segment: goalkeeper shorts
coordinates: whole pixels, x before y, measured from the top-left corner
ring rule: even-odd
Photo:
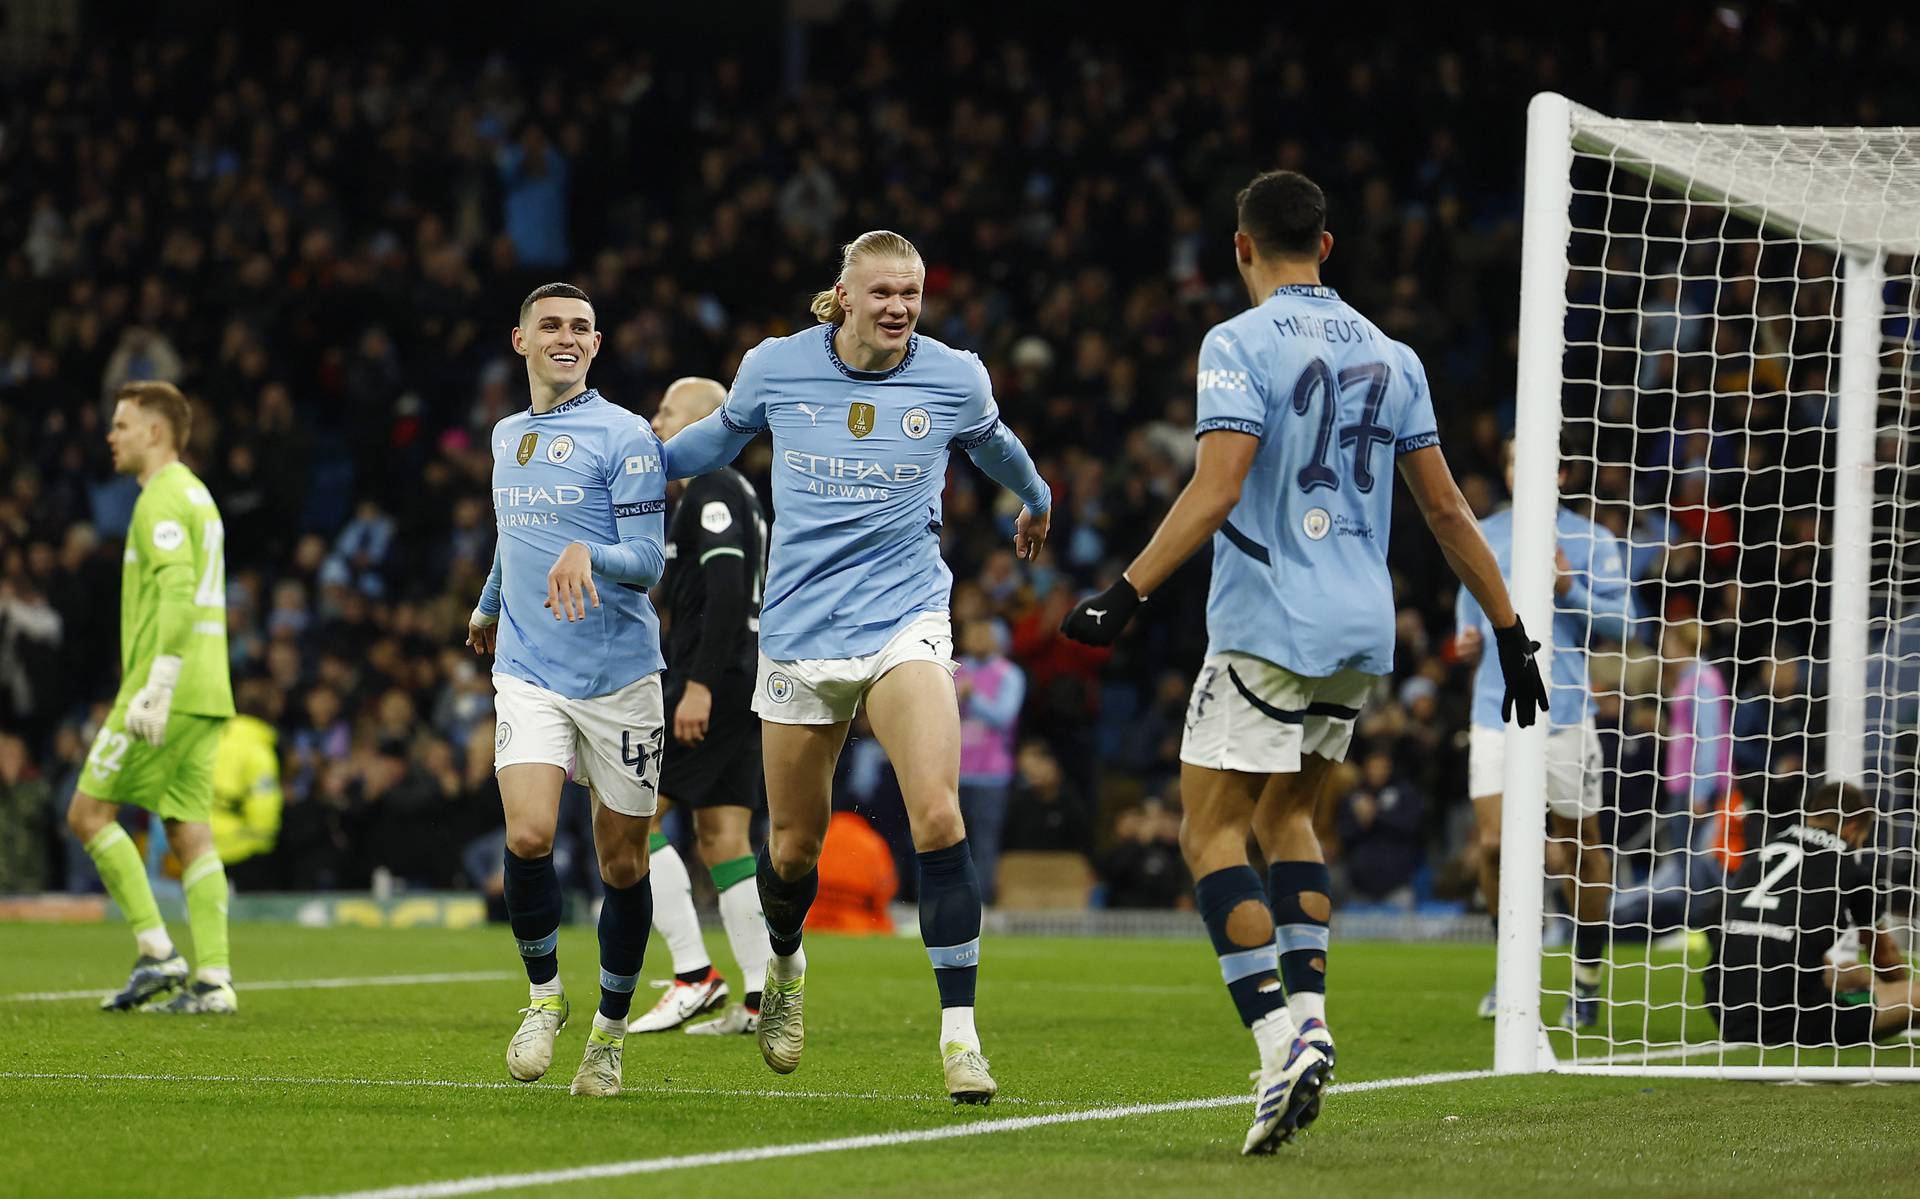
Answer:
[[[162,744],[156,747],[131,735],[126,728],[126,706],[115,706],[94,740],[78,784],[78,791],[106,802],[135,804],[164,819],[193,823],[207,823],[212,810],[214,764],[227,718],[174,712],[169,715]]]
[[[1179,760],[1203,768],[1260,774],[1288,774],[1300,772],[1303,755],[1311,754],[1336,762],[1345,760],[1360,709],[1379,676],[1351,669],[1321,678],[1302,676],[1271,662],[1236,650],[1211,654],[1203,664],[1190,697]]]

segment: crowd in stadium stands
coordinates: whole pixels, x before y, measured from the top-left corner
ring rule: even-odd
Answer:
[[[1761,116],[1854,123],[1915,87],[1904,26],[1803,37],[1806,13],[1569,36],[1558,53],[1496,35],[1413,29],[1314,46],[1277,28],[1216,50],[1160,58],[1147,38],[917,30],[904,12],[894,37],[816,29],[803,82],[753,56],[706,58],[598,44],[579,62],[476,55],[392,42],[353,49],[228,34],[67,47],[0,84],[0,808],[5,889],[93,887],[58,818],[117,677],[119,544],[137,488],[110,471],[103,424],[122,380],[176,379],[196,402],[191,461],[225,515],[233,667],[251,746],[279,759],[278,791],[242,775],[223,800],[240,889],[362,888],[381,871],[410,886],[483,886],[500,813],[490,770],[490,679],[460,638],[492,553],[487,430],[527,401],[506,331],[531,286],[565,277],[591,293],[606,340],[590,383],[643,414],[679,375],[730,376],[743,350],[807,321],[806,297],[834,277],[838,243],[867,228],[894,227],[916,240],[929,267],[923,332],[984,355],[1001,405],[1053,484],[1057,505],[1049,551],[1032,565],[1012,557],[1010,499],[957,462],[942,532],[954,575],[966,733],[962,791],[978,854],[1075,853],[1095,867],[1105,903],[1161,907],[1191,902],[1177,844],[1178,754],[1187,690],[1203,646],[1204,559],[1180,572],[1113,652],[1067,643],[1056,630],[1071,601],[1138,549],[1191,468],[1195,352],[1205,330],[1246,303],[1229,257],[1234,191],[1268,166],[1303,168],[1328,188],[1336,244],[1326,280],[1427,361],[1449,459],[1480,513],[1504,503],[1501,446],[1512,415],[1523,102],[1550,85],[1623,115]],[[1395,676],[1371,702],[1326,821],[1343,848],[1342,886],[1364,901],[1473,900],[1464,797],[1468,670],[1451,657],[1452,578],[1407,511],[1392,552],[1403,598]],[[1757,596],[1701,587],[1698,555],[1730,553],[1741,513],[1698,472],[1706,444],[1635,445],[1606,452],[1635,470],[1592,482],[1602,497],[1637,489],[1644,506],[1600,511],[1634,536],[1640,611],[1727,613],[1739,602],[1790,607],[1792,587]],[[1753,652],[1710,628],[1689,693],[1731,708],[1731,729],[1814,732],[1803,643]],[[1623,813],[1660,808],[1654,789],[1704,785],[1659,762],[1657,678],[1605,706],[1609,752],[1635,769],[1616,798]],[[904,826],[884,761],[866,740],[843,758],[842,798],[898,846]],[[1804,83],[1845,72],[1868,108],[1838,112]],[[1805,752],[1779,739],[1740,742],[1729,771],[1780,767],[1749,755]],[[1745,464],[1760,477],[1781,464],[1776,445],[1755,440]],[[1812,555],[1785,551],[1779,571],[1812,579]],[[764,442],[741,460],[764,483]]]

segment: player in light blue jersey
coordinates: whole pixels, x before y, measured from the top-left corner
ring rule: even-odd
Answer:
[[[610,1097],[620,1089],[623,1038],[652,920],[647,838],[656,805],[664,731],[659,623],[645,592],[664,572],[665,481],[660,443],[647,421],[588,389],[585,378],[602,341],[586,293],[558,282],[536,289],[522,305],[512,345],[525,360],[533,402],[526,411],[503,418],[492,431],[492,495],[498,533],[493,568],[470,624],[467,641],[480,653],[494,652],[496,700],[495,766],[506,820],[505,901],[530,983],[530,1002],[506,1054],[511,1077],[529,1082],[544,1075],[570,1008],[558,976],[557,937],[563,899],[551,856],[562,787],[569,774],[592,789],[594,839],[605,892],[599,923],[601,997],[572,1093]]]
[[[1612,877],[1611,862],[1600,832],[1600,749],[1594,718],[1597,708],[1588,674],[1588,649],[1594,638],[1625,642],[1632,612],[1625,551],[1612,532],[1563,506],[1556,513],[1557,566],[1547,754],[1547,874],[1565,881],[1568,902],[1576,916],[1574,992],[1561,1021],[1569,1028],[1587,1028],[1596,1024]],[[1481,852],[1480,881],[1486,903],[1497,919],[1505,745],[1501,681],[1483,658],[1475,675],[1468,782]],[[1464,588],[1457,598],[1457,648],[1465,661],[1476,658],[1493,629],[1480,606]],[[1489,515],[1480,525],[1505,578],[1511,578],[1512,512],[1510,508]],[[1490,988],[1478,1009],[1482,1019],[1496,1016],[1498,994]],[[1514,445],[1505,445],[1506,479],[1512,489]]]
[[[795,1069],[803,1046],[801,930],[818,885],[817,863],[829,819],[832,775],[851,719],[861,701],[898,777],[918,854],[921,933],[933,966],[942,1009],[940,1045],[946,1085],[955,1102],[987,1103],[996,1092],[973,1020],[982,902],[958,802],[960,731],[948,610],[952,579],[940,553],[941,502],[951,447],[958,447],[1026,504],[1016,523],[1015,552],[1027,558],[1045,541],[1052,497],[1023,446],[1001,420],[980,359],[916,333],[925,268],[910,241],[878,230],[847,245],[838,283],[814,299],[819,324],[791,336],[767,340],[744,357],[725,405],[666,442],[668,475],[677,478],[718,469],[763,430],[773,434],[773,522],[754,708],[761,717],[770,826],[757,874],[773,952],[757,1031],[764,1059],[778,1073]]]
[[[1137,608],[1195,551],[1212,539],[1213,575],[1207,610],[1209,652],[1192,694],[1182,749],[1182,848],[1227,987],[1261,1054],[1254,1115],[1242,1152],[1269,1154],[1316,1118],[1335,1054],[1324,1016],[1331,883],[1312,821],[1325,777],[1345,756],[1360,706],[1393,661],[1395,609],[1386,558],[1392,502],[1391,472],[1397,465],[1452,568],[1493,616],[1509,707],[1525,726],[1546,699],[1532,651],[1493,558],[1444,461],[1424,371],[1413,352],[1389,338],[1320,281],[1320,266],[1332,248],[1321,190],[1301,174],[1278,170],[1257,177],[1240,195],[1235,259],[1254,307],[1210,330],[1199,353],[1196,473],[1146,548],[1107,591],[1082,601],[1063,621],[1063,633],[1092,645],[1112,644]],[[1267,889],[1248,861],[1250,829],[1270,867]]]

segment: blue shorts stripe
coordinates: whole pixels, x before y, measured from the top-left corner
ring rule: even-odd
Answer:
[[[956,969],[977,967],[980,951],[980,941],[977,937],[963,944],[947,947],[927,946],[927,953],[934,969]]]
[[[554,953],[557,948],[557,940],[558,932],[557,927],[554,932],[537,940],[515,940],[521,956],[530,958],[543,956]]]
[[[639,977],[639,971],[629,975],[620,975],[614,974],[602,967],[600,971],[600,984],[603,989],[623,993],[630,993],[635,990]]]
[[[1269,945],[1218,956],[1224,982],[1230,984],[1245,978],[1264,973],[1276,973],[1278,969],[1278,954],[1275,946]]]
[[[1283,953],[1306,950],[1327,950],[1329,946],[1329,928],[1325,925],[1313,923],[1280,924],[1276,930],[1276,944],[1278,952]]]

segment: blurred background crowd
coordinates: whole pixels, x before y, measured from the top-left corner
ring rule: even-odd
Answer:
[[[490,775],[491,683],[460,637],[492,553],[486,431],[527,399],[507,330],[530,287],[565,278],[591,293],[606,340],[590,383],[641,414],[682,374],[729,379],[744,349],[808,323],[806,298],[835,275],[838,243],[876,226],[911,236],[929,267],[922,331],[985,357],[1002,407],[1055,489],[1053,540],[1035,564],[1013,559],[1010,500],[958,461],[946,497],[971,811],[1003,813],[985,851],[1079,854],[1109,906],[1158,908],[1189,902],[1178,846],[1177,753],[1188,689],[1204,645],[1205,557],[1182,570],[1112,653],[1065,642],[1055,630],[1075,595],[1110,578],[1150,533],[1191,469],[1195,351],[1205,330],[1247,303],[1230,258],[1234,192],[1264,167],[1305,169],[1327,189],[1336,243],[1325,280],[1426,361],[1449,461],[1481,514],[1505,503],[1502,446],[1512,419],[1524,108],[1547,87],[1617,115],[1875,125],[1916,102],[1911,31],[1899,19],[1755,4],[1645,18],[1591,11],[1550,31],[1468,32],[1439,19],[1303,29],[1275,16],[1214,22],[1198,7],[1187,39],[1000,5],[825,6],[812,22],[769,15],[763,35],[686,45],[614,22],[577,42],[470,44],[407,22],[360,38],[124,24],[83,39],[56,38],[0,75],[0,802],[7,821],[0,891],[94,886],[59,817],[116,681],[120,544],[137,487],[111,473],[104,437],[112,394],[128,378],[176,380],[197,406],[190,460],[226,516],[233,667],[250,760],[278,766],[277,790],[238,766],[221,800],[241,890],[360,888],[381,871],[411,886],[481,886],[499,806]],[[1791,773],[1819,732],[1817,470],[1826,440],[1827,358],[1805,345],[1750,355],[1773,301],[1700,283],[1674,289],[1664,325],[1602,330],[1617,278],[1575,278],[1572,334],[1630,351],[1568,365],[1591,388],[1567,401],[1604,467],[1569,481],[1573,500],[1631,539],[1636,611],[1708,620],[1658,658],[1622,657],[1602,713],[1627,819],[1698,783],[1660,764],[1662,699],[1689,669],[1714,673],[1730,762],[1704,788],[1724,795],[1739,773]],[[1400,511],[1392,553],[1401,602],[1396,673],[1373,700],[1325,816],[1341,888],[1364,903],[1475,903],[1464,767],[1471,670],[1452,651],[1454,581],[1412,510]],[[898,844],[903,820],[882,755],[858,739],[842,765],[843,800]],[[1634,437],[1633,386],[1680,397],[1653,418],[1700,434]],[[1768,436],[1715,437],[1733,395]],[[1808,84],[1845,75],[1857,109]],[[1819,306],[1804,285],[1785,294],[1788,316]],[[764,441],[741,464],[764,486]],[[1729,615],[1780,617],[1738,635]]]

